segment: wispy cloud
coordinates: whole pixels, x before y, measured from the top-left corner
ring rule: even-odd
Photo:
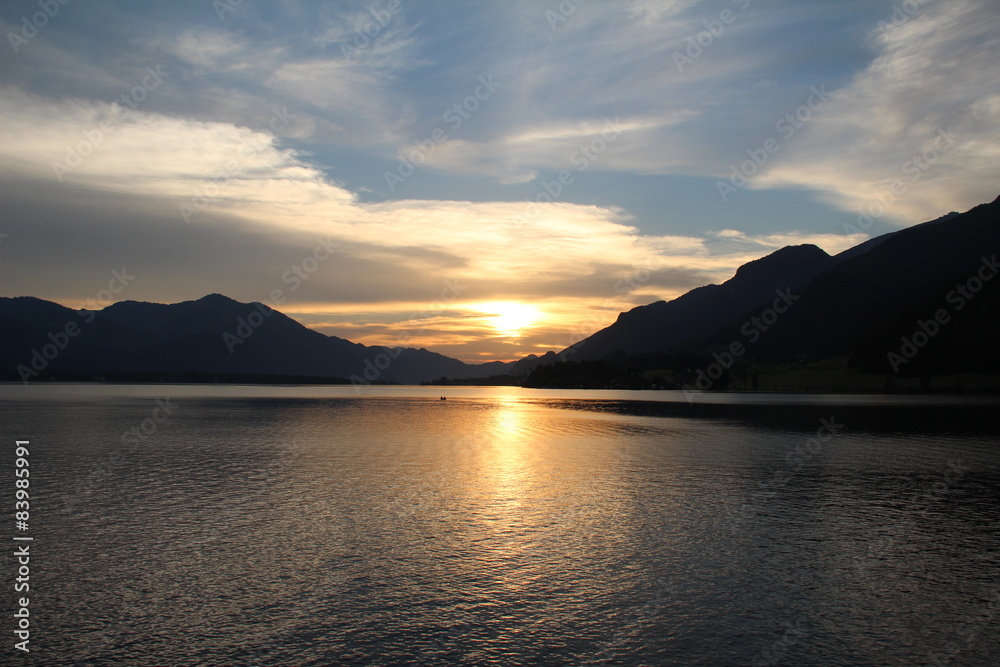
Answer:
[[[190,279],[200,275],[205,284],[245,299],[264,300],[282,276],[282,265],[275,259],[246,267],[221,236],[210,241],[224,256],[212,259],[206,251],[204,229],[222,224],[234,231],[241,225],[251,238],[240,245],[265,244],[267,238],[280,239],[281,255],[288,258],[290,248],[322,236],[342,249],[336,263],[318,272],[300,298],[357,303],[398,302],[405,293],[414,294],[413,304],[433,300],[441,282],[452,278],[468,285],[465,303],[511,299],[543,299],[586,311],[597,300],[612,300],[606,317],[613,318],[618,309],[684,291],[730,270],[752,255],[743,252],[713,257],[704,238],[642,235],[622,210],[565,203],[543,204],[535,220],[524,220],[522,203],[419,200],[365,203],[269,135],[223,123],[203,123],[138,110],[118,122],[58,185],[50,167],[84,136],[80,128],[96,128],[119,112],[116,106],[79,100],[52,101],[9,89],[0,104],[4,159],[35,189],[116,194],[106,201],[120,213],[131,210],[148,235],[168,234],[175,239],[170,248],[178,253],[190,243],[198,243],[202,258],[173,256]],[[167,265],[139,252],[147,273],[130,294],[130,298],[160,298],[172,282]],[[89,223],[53,217],[34,220],[38,235]],[[198,196],[209,201],[202,214],[187,224],[178,210]],[[102,239],[106,252],[121,242],[123,252],[135,256],[133,234]],[[647,275],[625,291],[618,283],[641,268]],[[78,249],[55,244],[46,251],[53,262],[60,253],[75,254]],[[25,132],[39,118],[49,118],[46,134]],[[559,338],[557,321],[551,319],[543,337]],[[221,264],[241,270],[220,280]],[[140,209],[160,207],[153,217]],[[60,294],[72,293],[72,288],[60,287]]]
[[[338,252],[295,291],[290,307],[327,332],[357,335],[367,342],[420,325],[422,340],[470,358],[562,346],[586,321],[594,330],[613,320],[618,311],[728,278],[739,265],[787,244],[815,243],[833,254],[865,238],[838,232],[842,222],[900,183],[884,211],[885,218],[916,222],[995,198],[1000,119],[998,15],[988,0],[929,1],[883,32],[877,24],[895,11],[882,0],[732,2],[632,0],[618,3],[401,3],[396,13],[375,2],[242,4],[219,22],[210,5],[165,4],[153,21],[148,6],[110,1],[96,5],[72,4],[20,54],[0,53],[0,193],[10,214],[6,229],[4,275],[7,289],[65,300],[85,297],[111,266],[124,262],[143,267],[128,296],[170,301],[219,290],[245,300],[263,300],[320,237],[337,244]],[[775,132],[775,123],[823,84],[839,92],[758,172],[735,201],[767,202],[770,208],[720,204],[712,184]],[[549,314],[545,322],[513,341],[492,334],[478,304],[527,299]],[[384,177],[439,127],[447,130],[402,189],[388,191]],[[448,122],[447,112],[470,98],[485,75],[502,84],[459,127]],[[461,280],[468,291],[434,317],[419,317],[447,280]],[[133,109],[119,99],[141,82],[149,67],[169,74]],[[17,12],[0,7],[0,28],[16,29]],[[945,131],[952,143],[917,165],[940,138]],[[680,69],[674,55],[690,50],[699,55]],[[813,219],[813,207],[837,224],[824,227]],[[30,268],[43,255],[51,265],[43,275]],[[820,207],[791,188],[823,197]],[[574,184],[555,187],[563,170]]]
[[[911,224],[927,218],[930,211],[962,210],[995,197],[1000,173],[1000,71],[995,65],[1000,59],[1000,14],[992,0],[955,0],[929,3],[912,15],[904,13],[891,22],[892,9],[887,10],[883,27],[871,26],[878,57],[836,96],[781,159],[753,183],[758,187],[799,186],[819,190],[829,201],[849,211],[861,212],[884,200],[886,217]]]

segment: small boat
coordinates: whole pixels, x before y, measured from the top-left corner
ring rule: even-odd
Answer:
[[[445,396],[441,396],[440,399],[442,401],[447,400]]]

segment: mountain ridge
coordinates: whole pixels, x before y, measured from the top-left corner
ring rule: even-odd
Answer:
[[[205,373],[346,378],[359,385],[374,382],[416,383],[445,375],[456,377],[488,376],[508,367],[503,361],[474,366],[424,349],[367,346],[318,332],[259,302],[243,303],[217,293],[197,299],[170,304],[129,300],[112,304],[101,310],[75,310],[33,297],[0,297],[0,319],[7,343],[0,351],[0,368],[7,375],[26,381],[54,371],[174,374],[193,371]]]
[[[797,246],[787,246],[739,267],[733,277],[721,284],[696,288],[671,301],[660,301],[622,313],[614,324],[565,349],[559,356],[578,360],[596,360],[616,352],[634,354],[678,347],[712,333],[756,305],[772,300],[780,290],[796,290],[835,262],[834,258],[815,245],[805,244]]]
[[[848,357],[856,367],[884,373],[895,348],[931,313],[945,309],[960,283],[978,270],[981,284],[967,310],[946,311],[948,331],[930,336],[922,360],[893,363],[892,372],[938,372],[950,366],[967,369],[978,363],[1000,370],[991,336],[1000,337],[1000,302],[995,254],[1000,248],[1000,196],[994,202],[877,237],[833,256],[812,244],[785,247],[743,265],[725,282],[696,288],[670,301],[657,301],[620,313],[615,322],[558,353],[551,351],[510,362],[467,363],[425,349],[365,345],[315,331],[261,302],[243,303],[218,293],[172,304],[127,300],[96,310],[75,310],[35,297],[0,297],[0,324],[6,342],[0,349],[0,373],[7,378],[28,381],[60,373],[208,374],[340,378],[359,384],[378,382],[418,383],[445,378],[479,379],[502,375],[521,377],[566,361],[589,362],[645,355],[646,362],[690,363],[699,356],[738,343],[748,350],[747,360],[794,360]]]
[[[711,333],[682,340],[663,336],[668,305],[676,302],[675,311],[695,294],[719,301],[719,289],[699,288],[673,301],[631,310],[610,326],[560,353],[560,360],[570,360],[561,374],[550,370],[528,378],[528,386],[560,386],[591,381],[593,377],[615,378],[615,386],[646,386],[643,375],[655,372],[662,385],[694,383],[718,389],[727,386],[735,374],[742,374],[742,388],[758,387],[747,373],[774,372],[775,367],[821,367],[828,387],[862,386],[877,390],[894,386],[897,379],[920,376],[923,389],[930,387],[932,377],[951,377],[953,391],[962,384],[957,375],[1000,373],[1000,353],[994,341],[1000,339],[1000,280],[992,280],[1000,270],[1000,197],[994,202],[885,235],[839,254],[781,301],[766,302],[757,291],[758,304],[729,312],[730,321]],[[688,332],[705,331],[710,323],[702,314],[689,308],[684,313]],[[999,388],[1000,377],[975,379],[983,389]],[[578,363],[610,362],[612,367],[582,369]],[[696,373],[717,366],[712,383]],[[774,254],[757,261],[775,269]],[[747,273],[742,270],[725,284],[737,282]],[[622,344],[612,351],[605,345],[609,340]]]

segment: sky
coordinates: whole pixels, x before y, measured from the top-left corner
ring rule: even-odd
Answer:
[[[740,265],[789,244],[814,243],[833,255],[871,237],[994,200],[1000,192],[1000,7],[996,0],[555,0],[189,1],[7,0],[0,13],[0,295],[32,295],[74,307],[100,308],[120,299],[172,303],[216,293],[271,305],[315,330],[371,345],[422,347],[471,362],[506,360],[565,347],[613,322],[620,312],[730,278]]]

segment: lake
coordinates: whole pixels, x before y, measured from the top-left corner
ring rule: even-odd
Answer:
[[[698,395],[692,405],[678,392],[524,390],[519,388],[124,385],[0,385],[0,424],[5,503],[13,507],[16,440],[30,439],[30,530],[7,529],[9,536],[31,536],[30,655],[13,650],[16,593],[3,595],[5,664],[153,665],[995,665],[1000,643],[1000,405],[998,398],[867,396]],[[11,583],[17,564],[8,556],[3,577]]]

